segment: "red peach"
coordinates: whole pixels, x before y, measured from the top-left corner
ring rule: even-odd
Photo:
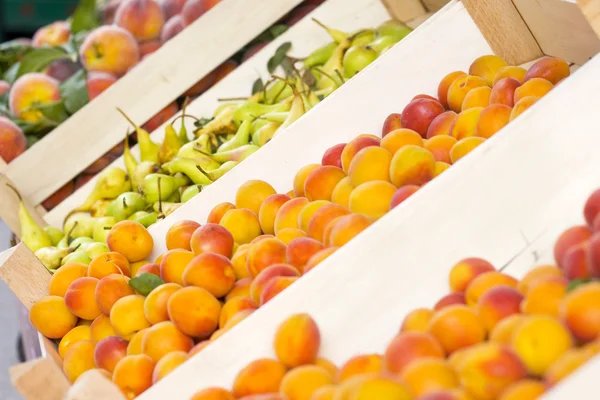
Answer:
[[[342,169],[341,155],[347,143],[341,143],[333,146],[326,150],[322,158],[321,165],[328,165],[335,166]]]
[[[426,137],[428,128],[433,120],[445,111],[442,105],[436,101],[428,99],[418,99],[412,101],[406,106],[402,112],[401,124],[404,128],[411,129],[419,133],[422,137]]]

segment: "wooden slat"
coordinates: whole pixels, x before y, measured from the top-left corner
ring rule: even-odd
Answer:
[[[504,59],[510,64],[518,65],[540,57],[544,54],[536,40],[511,0],[461,0],[495,53]],[[538,0],[525,0],[529,2]]]
[[[584,15],[597,35],[600,36],[600,0],[577,0],[577,2]]]
[[[570,62],[582,64],[600,51],[600,40],[586,19],[576,3],[563,0],[513,0],[516,7],[532,33],[544,54],[562,58]],[[589,8],[594,5],[588,3]]]
[[[386,8],[387,8],[391,16],[395,19],[403,22],[407,22],[414,19],[426,14],[428,10],[425,7],[425,6],[421,0],[381,0]]]
[[[32,361],[14,366],[9,369],[9,373],[12,384],[19,392],[25,400],[63,400],[70,386],[66,377],[59,366],[53,360],[46,358],[41,358]]]
[[[449,1],[450,0],[422,0],[422,2],[425,6],[428,11],[432,12],[436,12],[444,7]]]
[[[0,173],[0,217],[17,237],[20,237],[21,228],[20,226],[18,214],[19,206],[19,199],[15,192],[6,185],[9,185],[15,188],[17,187],[8,177]],[[34,207],[32,204],[27,198],[23,198],[27,209],[36,222],[42,226],[46,225],[45,220],[41,217],[46,213],[42,206]]]
[[[89,371],[80,377],[71,387],[66,394],[63,400],[125,400],[125,397],[116,385],[97,371]]]
[[[38,204],[120,141],[129,125],[114,108],[121,107],[136,121],[143,123],[270,25],[302,1],[300,0],[227,0],[221,2],[127,74],[98,98],[91,102],[18,158],[12,161],[5,170],[8,178],[17,184],[23,196],[33,203]],[[3,215],[14,211],[3,207],[0,211]]]

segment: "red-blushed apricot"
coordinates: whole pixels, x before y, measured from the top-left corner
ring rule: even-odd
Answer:
[[[340,143],[333,146],[326,150],[323,156],[321,161],[321,165],[329,165],[337,167],[341,169],[342,168],[341,157],[342,152],[346,145],[346,143]]]
[[[152,325],[169,320],[167,306],[170,296],[183,287],[181,285],[173,283],[166,283],[157,287],[149,293],[144,302],[144,312],[147,319]]]
[[[275,264],[286,263],[287,259],[286,253],[287,247],[282,241],[276,238],[267,238],[251,245],[248,251],[246,265],[248,271],[251,277],[255,277],[262,271],[268,267]]]
[[[561,319],[566,325],[577,340],[584,343],[588,343],[594,341],[600,337],[600,283],[596,282],[591,282],[580,286],[569,292],[564,299],[560,307],[560,315]]]
[[[117,300],[126,296],[135,294],[134,289],[129,284],[129,278],[122,275],[113,274],[100,279],[96,286],[94,295],[95,301],[100,309],[104,314],[109,315],[112,307]]]
[[[187,352],[182,351],[174,351],[167,354],[163,357],[157,362],[153,371],[152,380],[153,385],[170,373],[180,365],[187,361],[189,357]]]
[[[485,139],[480,137],[466,137],[466,138],[459,140],[452,148],[450,152],[450,156],[452,164],[456,163],[459,160],[468,154],[485,141]]]
[[[219,318],[219,328],[224,329],[228,322],[237,314],[242,311],[247,310],[254,310],[258,308],[258,303],[254,301],[249,297],[238,296],[233,298],[226,301],[222,308]]]
[[[186,335],[198,338],[205,338],[212,334],[217,328],[221,309],[221,305],[218,300],[205,289],[196,287],[185,287],[172,294],[168,302],[167,307],[170,320],[174,323],[176,327]]]
[[[152,263],[142,265],[132,276],[136,277],[140,276],[145,273],[149,273],[154,275],[158,277],[160,277],[160,265]]]
[[[486,336],[485,328],[475,312],[466,306],[460,305],[453,305],[437,311],[431,320],[428,329],[428,333],[432,334],[439,342],[448,354],[460,349],[474,345],[483,342]]]
[[[496,399],[512,384],[521,380],[527,377],[527,371],[524,364],[512,350],[505,346],[495,343],[483,343],[477,345],[466,351],[460,363],[457,371],[462,388],[466,390],[470,395],[478,399]]]
[[[516,103],[513,108],[510,115],[510,122],[516,118],[536,103],[540,99],[537,97],[529,96],[523,98]]]
[[[479,274],[470,282],[465,290],[467,305],[474,306],[485,292],[492,287],[502,284],[517,288],[517,280],[509,275],[496,271],[490,271]]]
[[[378,354],[363,354],[352,357],[341,366],[337,378],[337,382],[341,383],[361,375],[374,374],[380,374],[384,369],[384,364],[383,357]]]
[[[587,258],[585,263],[581,261],[581,264],[587,264],[588,274],[593,277],[600,277],[600,235],[596,232],[591,237],[589,243],[587,247]],[[565,256],[567,259],[568,253]]]
[[[474,89],[467,93],[463,101],[461,108],[463,112],[469,109],[479,107],[485,107],[489,105],[489,101],[491,92],[491,88],[483,86]]]
[[[427,131],[433,119],[445,111],[441,103],[436,100],[433,100],[425,98],[420,98],[411,101],[404,109],[402,112],[401,123],[404,128],[413,130],[423,137],[426,137]]]
[[[479,119],[475,128],[476,136],[485,138],[489,138],[509,123],[510,120],[511,108],[503,104],[490,104],[489,106],[485,107],[479,116]]]
[[[236,208],[234,204],[228,202],[224,202],[216,205],[210,212],[207,218],[207,223],[214,224],[219,224],[222,218],[226,212],[232,209]]]
[[[127,355],[128,342],[122,338],[117,336],[112,336],[105,338],[96,344],[94,354],[94,358],[95,366],[98,368],[104,369],[112,374],[118,362]]]
[[[231,260],[232,265],[236,276],[236,280],[240,280],[246,278],[251,277],[247,269],[247,258],[248,252],[251,246],[250,244],[243,244],[238,247],[235,251]]]
[[[402,374],[403,370],[412,362],[418,359],[426,357],[444,359],[445,357],[445,351],[435,337],[425,332],[404,332],[397,335],[389,344],[384,354],[384,361],[386,370],[395,374]]]
[[[235,400],[235,397],[228,391],[222,388],[214,387],[204,389],[196,393],[190,400]]]
[[[261,293],[259,304],[261,307],[288,287],[296,281],[299,277],[277,276],[267,282],[264,287]]]
[[[166,252],[160,264],[160,276],[162,280],[168,283],[175,283],[181,286],[183,285],[183,275],[186,268],[190,262],[194,259],[195,255],[193,252],[181,249],[174,249]]]
[[[341,247],[370,226],[374,221],[374,219],[366,215],[353,213],[351,214],[340,217],[340,218],[332,229],[329,235],[329,246]]]
[[[182,249],[186,250],[191,251],[190,242],[191,237],[195,230],[200,227],[200,224],[194,221],[188,220],[183,220],[177,222],[171,226],[168,231],[165,238],[166,244],[168,250],[178,249]]]
[[[68,380],[72,383],[83,373],[88,370],[92,369],[96,367],[94,360],[94,354],[96,343],[91,340],[83,340],[72,344],[66,352],[63,361],[63,370]]]
[[[525,379],[516,382],[507,387],[499,398],[499,400],[535,400],[542,396],[546,390],[546,386],[542,382],[532,379]]]
[[[193,253],[197,255],[206,252],[210,252],[220,254],[226,257],[231,257],[235,238],[227,228],[221,225],[211,223],[207,223],[194,231],[191,237],[190,242]],[[226,214],[232,211],[237,211],[236,209],[228,210]]]
[[[326,228],[329,223],[336,218],[351,213],[347,208],[337,204],[332,203],[323,206],[316,211],[309,222],[308,229],[308,236],[318,241],[323,242],[323,236]]]
[[[537,279],[530,285],[525,298],[521,304],[521,312],[532,315],[539,314],[558,317],[560,305],[565,296],[568,284],[568,280],[561,276],[548,276]]]
[[[284,194],[275,194],[266,198],[260,207],[258,215],[261,228],[262,232],[266,234],[274,234],[275,218],[279,209],[291,198]]]
[[[135,221],[127,220],[118,222],[110,230],[107,237],[107,244],[110,250],[122,254],[130,262],[135,262],[143,260],[151,253],[154,243],[152,237],[143,225]]]
[[[433,96],[425,94],[419,94],[415,96],[411,99],[411,101],[419,99],[425,99],[432,100],[438,102],[439,102],[439,100]]]
[[[77,279],[87,276],[87,265],[78,263],[68,263],[58,269],[51,277],[49,285],[49,295],[54,296],[59,296],[64,297],[70,284]]]
[[[553,87],[552,83],[544,79],[540,78],[532,78],[527,81],[514,90],[514,102],[516,103],[523,98],[532,96],[540,98],[547,94]]]
[[[479,275],[485,272],[495,271],[494,265],[483,259],[475,257],[470,257],[462,260],[455,264],[452,268],[449,275],[449,286],[452,291],[462,292],[465,291],[469,284]]]
[[[130,340],[132,335],[141,330],[150,326],[150,324],[146,318],[144,311],[144,304],[145,298],[140,295],[130,295],[121,298],[115,303],[111,309],[110,316],[110,321],[116,332],[127,340]]]
[[[289,400],[311,400],[313,393],[322,387],[333,384],[333,378],[327,370],[322,367],[314,365],[303,365],[294,368],[285,375],[281,383],[280,392]]]
[[[301,271],[308,260],[316,253],[324,248],[322,243],[314,239],[306,237],[301,237],[292,240],[288,245],[286,251],[286,257],[288,264],[292,265],[299,271]]]
[[[112,274],[121,274],[126,276],[130,276],[130,263],[122,254],[114,252],[108,252],[99,255],[92,259],[88,267],[88,276],[99,279],[101,279]]]
[[[524,82],[525,76],[527,72],[524,68],[516,66],[506,66],[499,69],[496,74],[493,82],[492,87],[499,81],[504,78],[512,78],[522,83]]]
[[[482,78],[490,88],[493,85],[494,79],[497,74],[499,70],[507,66],[507,63],[501,58],[495,55],[486,55],[476,58],[469,68],[469,74],[475,76]]]
[[[316,200],[310,202],[304,206],[298,215],[298,228],[305,232],[308,231],[308,225],[312,217],[316,212],[317,210],[326,205],[332,203],[327,200]],[[338,186],[336,183],[336,188]],[[343,179],[342,180],[346,179],[347,177]],[[333,192],[332,195],[333,198]]]
[[[502,104],[512,108],[516,104],[515,95],[516,90],[521,86],[521,82],[515,79],[511,78],[503,78],[494,84],[490,97],[489,104]]]
[[[358,136],[352,140],[347,144],[342,152],[341,156],[342,166],[343,171],[347,174],[349,169],[350,164],[355,155],[361,150],[366,147],[373,146],[379,146],[381,140],[377,137],[373,135],[368,135],[364,134]]]
[[[147,329],[142,339],[142,352],[150,357],[157,363],[161,358],[174,351],[182,351],[187,353],[194,345],[193,339],[183,333],[170,321],[163,321]]]
[[[460,112],[465,97],[469,91],[478,87],[487,86],[486,82],[481,77],[467,75],[457,77],[448,88],[447,97],[448,105],[450,109],[458,113]]]
[[[435,136],[441,136],[450,134],[450,130],[455,120],[457,113],[451,110],[443,113],[434,118],[429,127],[427,131],[426,138],[430,139]]]
[[[433,154],[429,151],[420,147],[408,144],[395,153],[392,159],[390,167],[390,175],[391,181],[396,187],[400,187],[411,184],[418,185],[423,185],[433,178],[433,172],[435,160]]]
[[[278,359],[286,366],[290,368],[296,367],[301,365],[313,363],[317,356],[320,345],[320,334],[319,329],[315,321],[307,314],[297,314],[288,318],[280,324],[275,334],[274,341],[274,348]]]
[[[570,71],[569,64],[565,61],[559,58],[553,57],[543,57],[532,65],[528,70],[524,78],[524,81],[528,81],[535,78],[542,78],[547,80],[553,84],[556,84],[570,75]]]
[[[198,353],[211,343],[210,340],[205,340],[197,343],[188,353],[188,354],[190,358],[194,355]]]
[[[238,209],[243,208],[247,209],[258,215],[261,206],[265,199],[272,195],[276,194],[275,190],[269,183],[259,180],[249,180],[239,187],[236,193],[235,200],[235,204]]]
[[[401,114],[399,113],[390,113],[386,118],[382,127],[382,138],[386,137],[389,133],[397,129],[398,129],[402,128],[401,119]]]
[[[310,164],[301,168],[296,174],[293,181],[293,190],[296,197],[304,197],[305,195],[304,188],[305,182],[309,174],[321,166],[320,164]]]
[[[434,311],[426,308],[417,308],[408,313],[405,317],[401,325],[400,332],[426,332],[430,321],[434,314]]]
[[[393,131],[388,134],[384,139],[382,139],[380,144],[382,148],[389,151],[392,155],[401,148],[407,145],[415,145],[421,147],[423,146],[423,140],[421,136],[416,132],[410,129],[401,128]]]
[[[303,197],[298,197],[290,200],[283,204],[276,213],[274,224],[274,231],[277,237],[280,231],[287,228],[299,228],[299,215],[302,210],[309,202],[307,198]]]
[[[583,213],[588,226],[592,227],[594,226],[594,222],[598,214],[600,214],[600,188],[591,194],[586,201]]]
[[[446,135],[439,135],[427,140],[424,147],[432,153],[436,161],[439,161],[447,163],[451,163],[450,155],[450,151],[457,141],[454,137]]]
[[[450,129],[450,135],[457,140],[459,140],[476,135],[476,127],[480,117],[483,107],[475,107],[460,112],[455,119]]]
[[[417,185],[404,185],[396,190],[396,191],[392,197],[390,205],[390,208],[393,208],[403,202],[421,187]]]
[[[151,358],[144,354],[128,355],[119,361],[116,366],[113,375],[113,381],[128,399],[132,399],[138,396],[146,390],[152,385],[152,376],[155,365],[155,363]]]
[[[65,294],[64,301],[68,309],[77,317],[88,320],[93,320],[102,312],[95,299],[95,293],[99,280],[91,277],[86,277],[82,278],[79,278],[71,283]]]
[[[115,330],[110,321],[109,316],[102,314],[93,321],[90,326],[91,332],[91,339],[97,342],[107,337],[112,336],[117,336],[118,334]]]
[[[185,286],[194,286],[204,288],[214,296],[218,298],[225,296],[233,287],[235,283],[235,273],[232,264],[228,258],[220,254],[206,252],[198,255],[189,262],[183,274],[183,282]]]
[[[62,338],[59,343],[58,348],[59,354],[63,359],[66,353],[66,352],[71,345],[79,341],[84,340],[91,340],[91,327],[83,325],[81,326],[77,326],[67,332]]]
[[[591,241],[589,242],[584,242],[570,247],[564,255],[561,267],[565,277],[569,280],[582,279],[588,279],[590,276],[589,258],[590,252],[590,247]]]
[[[346,175],[343,170],[337,167],[327,165],[325,166],[321,166],[312,171],[307,177],[304,184],[304,190],[305,196],[309,201],[320,200],[331,200],[331,197],[333,190],[339,181],[343,179]]]
[[[253,361],[240,371],[235,378],[233,385],[233,395],[237,398],[251,395],[273,393],[278,392],[282,381],[286,373],[286,367],[280,361],[264,358]]]
[[[495,325],[503,319],[513,314],[519,314],[521,303],[525,297],[514,287],[505,285],[497,285],[485,291],[476,304],[476,311],[481,321],[488,332],[492,331]]]
[[[250,287],[254,278],[248,277],[237,280],[230,292],[225,296],[225,302],[235,297],[250,297]]]
[[[310,258],[306,264],[303,269],[303,273],[305,274],[309,271],[314,268],[323,261],[336,251],[340,247],[330,247],[322,250],[317,253]]]
[[[401,373],[401,380],[414,395],[419,396],[434,392],[443,389],[453,389],[459,387],[459,380],[454,370],[446,360],[435,358],[428,357],[415,360],[406,366]]]
[[[446,108],[450,108],[448,101],[448,91],[453,82],[458,78],[467,75],[464,71],[455,71],[450,73],[443,78],[438,86],[438,97],[441,104]]]
[[[592,235],[592,231],[585,225],[578,225],[570,228],[564,231],[559,237],[555,243],[554,248],[554,258],[558,265],[562,267],[565,255],[571,247],[582,243],[588,241]]]
[[[529,270],[519,281],[517,287],[521,293],[527,295],[530,287],[535,284],[537,280],[544,279],[547,277],[562,277],[563,275],[562,271],[557,267],[553,265],[540,265]]]
[[[505,318],[498,322],[492,330],[489,335],[489,341],[492,342],[498,343],[503,345],[510,346],[512,339],[512,335],[521,322],[525,320],[527,316],[523,314],[514,314]]]
[[[464,292],[453,292],[444,296],[438,300],[434,306],[434,311],[437,311],[449,306],[456,305],[466,305],[466,301]]]

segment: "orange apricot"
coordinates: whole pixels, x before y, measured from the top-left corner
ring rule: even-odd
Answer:
[[[320,345],[320,334],[319,329],[315,321],[307,314],[297,314],[288,318],[280,324],[275,334],[274,341],[274,346],[277,357],[284,365],[290,368],[296,367],[301,365],[313,363],[317,356]]]
[[[463,305],[453,305],[437,311],[431,320],[428,329],[428,333],[432,334],[437,339],[448,354],[460,349],[480,343],[485,339],[486,335],[485,327],[473,310]]]

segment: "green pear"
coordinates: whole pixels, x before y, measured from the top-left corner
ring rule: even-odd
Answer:
[[[83,251],[75,251],[63,258],[60,265],[64,265],[68,263],[81,263],[87,265],[91,262],[91,258]]]
[[[92,237],[95,242],[106,243],[107,237],[111,227],[115,225],[117,221],[114,217],[101,217],[96,220],[93,231]]]
[[[128,219],[131,220],[135,221],[141,224],[145,227],[147,228],[157,222],[158,218],[158,212],[138,211],[130,216]]]
[[[179,173],[183,174],[189,178],[194,184],[208,184],[212,181],[203,173],[203,169],[196,160],[188,158],[176,157],[168,163],[164,164],[163,167],[166,171],[173,175]],[[170,192],[171,194],[174,192]]]
[[[366,67],[376,59],[378,55],[376,51],[367,46],[352,46],[345,54],[343,60],[343,73],[346,78],[351,78]]]
[[[68,239],[82,237],[90,237],[93,235],[93,231],[96,221],[89,213],[83,212],[74,212],[69,215],[65,220],[63,228],[63,231],[67,233]]]
[[[50,226],[46,226],[43,228],[46,233],[50,236],[52,243],[53,246],[57,246],[64,236],[64,232],[60,229],[55,227]]]
[[[100,200],[113,199],[120,195],[120,194],[131,190],[131,181],[127,173],[123,169],[114,167],[108,167],[99,174],[94,188],[84,203],[79,209],[81,211],[88,211],[96,201]]]
[[[189,183],[188,179],[184,176],[172,176],[161,174],[149,174],[144,178],[142,186],[142,192],[147,203],[151,204],[159,201],[160,200],[165,201],[180,187]]]
[[[105,253],[110,252],[110,250],[106,244],[107,243],[93,242],[86,246],[85,250],[83,250],[86,256],[87,255],[92,260],[98,256]]]
[[[83,250],[85,249],[87,244],[92,243],[95,241],[90,237],[78,237],[73,240],[69,243],[69,247],[74,249],[77,250]]]
[[[394,20],[390,20],[380,25],[376,30],[377,36],[380,37],[387,36],[391,36],[397,39],[398,41],[402,39],[412,32],[413,29],[402,23]]]
[[[142,195],[136,192],[127,192],[120,195],[111,203],[107,210],[106,215],[114,217],[117,222],[127,219],[131,215],[136,212],[144,209],[147,205]]]
[[[74,252],[73,248],[60,249],[54,246],[50,246],[39,249],[34,253],[37,258],[42,262],[47,269],[55,269],[61,266],[61,262],[67,257]]]
[[[138,164],[135,169],[131,178],[132,182],[133,189],[138,192],[141,191],[142,186],[144,178],[148,175],[154,173],[158,173],[161,169],[160,165],[154,162],[150,161],[145,161]]]
[[[386,51],[396,43],[400,40],[392,36],[382,36],[370,43],[368,46],[373,50],[379,55],[380,55]]]
[[[19,192],[11,185],[7,185],[10,189],[14,191],[19,200],[18,216],[21,229],[20,239],[33,253],[42,248],[52,246],[53,242],[51,236],[36,222],[27,209]]]

